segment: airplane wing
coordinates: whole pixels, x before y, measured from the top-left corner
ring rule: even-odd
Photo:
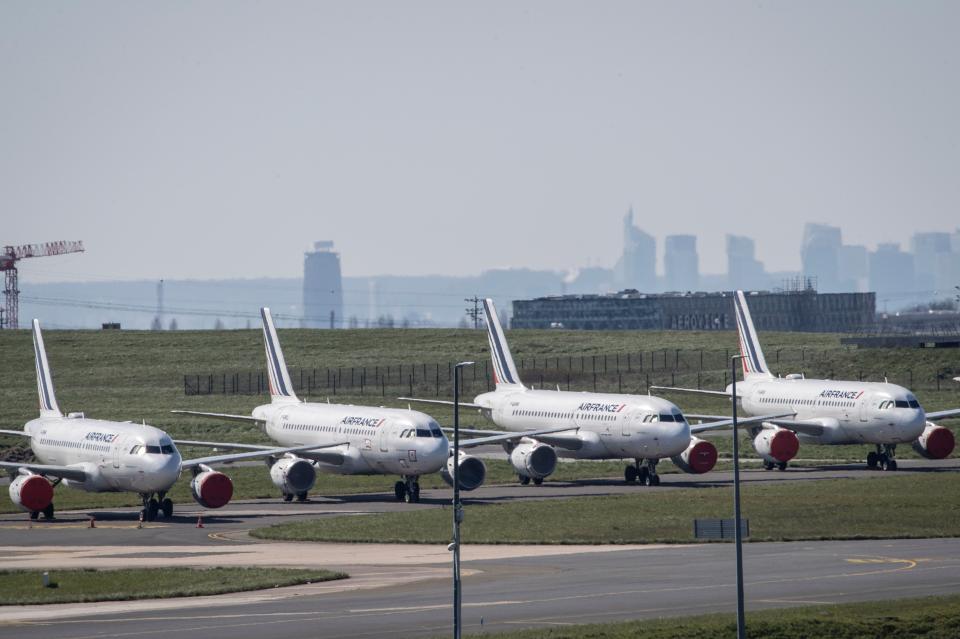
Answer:
[[[172,410],[171,413],[177,414],[197,416],[202,417],[247,423],[256,423],[264,421],[250,416],[216,413],[181,410]]]
[[[403,397],[397,397],[398,400],[440,405],[453,406],[455,402],[448,400],[436,400],[415,398]],[[459,407],[480,409],[485,408],[478,404],[460,401],[459,403]]]
[[[87,473],[78,467],[48,465],[31,463],[11,462],[0,462],[0,467],[17,472],[21,469],[25,469],[39,475],[50,477],[66,479],[79,482],[84,482],[87,478]]]
[[[733,422],[732,418],[725,417],[715,421],[690,426],[690,431],[694,434],[714,430],[723,429],[732,426]],[[783,413],[760,416],[739,418],[737,420],[738,426],[753,424],[761,422],[767,422],[779,425],[780,418],[793,416],[795,413]],[[820,428],[822,433],[822,426]]]
[[[656,390],[658,391],[677,392],[707,395],[712,396],[718,396],[727,398],[731,398],[731,393],[724,391],[717,391],[701,389],[695,389],[675,387],[657,386],[650,386],[648,390],[652,391]]]
[[[947,410],[931,412],[927,412],[925,416],[929,419],[943,419],[955,417],[960,416],[960,409],[951,409]],[[0,431],[1,432],[8,432],[6,431]]]
[[[332,445],[320,447],[313,445],[279,448],[275,448],[265,447],[260,450],[238,453],[226,454],[188,460],[184,460],[181,464],[181,468],[190,468],[202,465],[231,462],[246,459],[252,459],[288,453],[305,453],[308,451],[316,451],[346,444],[348,442],[344,442]],[[339,458],[342,464],[342,453]],[[218,444],[222,446],[225,444]]]
[[[582,446],[582,441],[575,435],[579,427],[561,427],[557,428],[519,432],[486,431],[497,434],[475,438],[460,442],[460,447],[467,448],[498,443],[528,437],[552,445],[575,450]],[[567,431],[569,435],[559,435]]]
[[[23,431],[11,430],[0,429],[0,435],[13,435],[25,437],[29,438],[33,436]]]
[[[245,459],[253,459],[283,454],[289,452],[299,453],[302,457],[334,465],[341,465],[345,459],[342,451],[334,450],[339,447],[349,445],[348,441],[323,446],[311,445],[283,448],[267,446],[235,443],[174,440],[177,445],[217,448],[229,448],[250,451],[243,453],[234,453],[182,461],[182,467],[187,468],[203,464],[225,463]]]

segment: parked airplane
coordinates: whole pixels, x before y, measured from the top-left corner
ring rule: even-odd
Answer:
[[[41,417],[27,422],[22,430],[0,430],[2,434],[29,438],[31,449],[38,462],[0,462],[0,468],[5,468],[13,474],[9,488],[10,499],[34,519],[42,512],[47,520],[54,517],[53,488],[62,482],[69,487],[92,492],[137,492],[143,500],[143,517],[150,522],[161,512],[168,518],[173,514],[173,503],[167,494],[184,468],[194,472],[191,488],[194,499],[205,508],[218,508],[228,504],[234,488],[229,477],[212,469],[209,465],[295,451],[301,448],[279,448],[269,451],[213,456],[183,461],[168,433],[148,425],[86,418],[83,413],[70,413],[64,417],[58,406],[39,322],[33,319],[33,336]]]
[[[439,471],[446,482],[452,486],[453,464],[448,442],[437,422],[427,414],[414,410],[324,403],[303,403],[294,392],[269,308],[261,308],[271,403],[255,407],[250,416],[178,410],[174,413],[259,424],[272,440],[288,446],[314,445],[325,450],[299,453],[271,459],[270,475],[273,482],[281,491],[285,501],[304,500],[316,481],[316,470],[343,475],[400,475],[402,480],[395,483],[396,499],[417,502],[420,498],[419,476]],[[483,484],[486,470],[482,460],[460,451],[460,488],[471,491]],[[500,434],[493,436],[461,442],[462,449],[522,437],[523,433]],[[268,447],[245,444],[226,444],[214,442],[176,441],[182,445],[210,446],[264,451]]]
[[[484,416],[507,431],[529,431],[533,429],[560,428],[555,432],[528,435],[518,440],[501,442],[522,484],[539,484],[555,470],[558,457],[578,459],[633,459],[634,463],[625,467],[624,478],[629,483],[637,481],[645,485],[659,485],[660,479],[656,469],[660,459],[669,458],[684,472],[698,474],[710,471],[715,466],[717,451],[713,444],[691,434],[728,427],[731,419],[720,418],[710,423],[690,426],[677,406],[666,400],[648,395],[639,395],[536,390],[525,387],[521,382],[492,300],[484,299],[484,309],[494,373],[495,391],[478,395],[472,403],[461,403],[463,407],[479,409]],[[467,433],[492,436],[499,431],[466,430]],[[450,404],[446,401],[408,398],[400,398],[429,403]]]
[[[771,469],[775,460],[770,455],[775,442],[769,437],[782,438],[784,433],[796,432],[802,442],[828,445],[873,444],[877,449],[867,455],[867,466],[872,469],[897,470],[895,451],[898,444],[910,442],[918,454],[929,459],[942,459],[951,454],[955,443],[952,431],[928,420],[960,416],[960,409],[955,409],[925,413],[913,393],[901,386],[888,383],[807,379],[799,374],[790,374],[783,378],[775,377],[767,366],[744,293],[738,290],[733,298],[744,377],[737,387],[738,397],[745,412],[754,415],[767,411],[783,411],[793,414],[789,419],[768,419],[761,424],[767,429],[759,433],[754,429],[754,446]],[[732,384],[724,392],[664,387],[652,388],[723,396],[729,398],[732,393]],[[780,458],[780,469],[786,469],[786,460]]]

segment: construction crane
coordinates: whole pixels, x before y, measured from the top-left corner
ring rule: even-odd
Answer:
[[[0,271],[5,272],[5,302],[3,310],[5,316],[0,323],[0,328],[18,328],[18,316],[19,296],[17,262],[22,259],[35,257],[52,256],[84,251],[82,241],[58,241],[46,243],[15,246],[5,246],[0,256]]]

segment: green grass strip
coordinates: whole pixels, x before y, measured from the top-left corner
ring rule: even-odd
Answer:
[[[202,569],[180,568],[154,568],[146,569],[96,570],[92,569],[47,571],[51,586],[43,587],[41,570],[0,571],[0,605],[12,605],[112,601],[209,595],[305,584],[347,578],[345,573],[317,570],[266,568],[222,568]]]
[[[933,473],[924,475],[885,476],[868,479],[801,481],[761,486],[746,484],[741,487],[743,516],[750,519],[751,540],[759,541],[877,538],[960,537],[960,502],[948,496],[960,494],[960,473]],[[693,542],[692,519],[699,517],[732,517],[732,487],[702,488],[647,492],[638,486],[636,494],[487,505],[470,505],[468,500],[462,532],[464,543],[604,544]],[[252,531],[255,537],[280,540],[421,543],[447,543],[451,536],[451,510],[445,508],[284,523]]]
[[[960,596],[946,596],[876,602],[804,607],[748,612],[746,616],[747,636],[753,639],[805,639],[827,637],[834,639],[922,638],[929,639],[955,639],[960,636]],[[481,636],[490,639],[636,639],[724,639],[737,637],[735,615],[731,613],[676,618],[544,628],[500,633],[486,633]]]

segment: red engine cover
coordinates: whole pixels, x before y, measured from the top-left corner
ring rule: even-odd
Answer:
[[[928,454],[932,459],[944,459],[952,453],[955,445],[955,440],[952,431],[947,428],[938,426],[932,429],[926,438],[925,447]]]
[[[799,440],[794,432],[787,430],[780,430],[772,436],[770,443],[770,455],[781,462],[787,462],[794,458],[799,449]]]
[[[705,441],[700,441],[695,443],[691,450],[690,449],[688,464],[691,470],[697,474],[702,474],[708,472],[713,469],[717,460],[718,456],[717,450],[712,443]]]
[[[196,501],[207,508],[219,508],[227,504],[232,497],[233,489],[232,482],[227,475],[214,471],[202,473],[194,478],[191,486]]]
[[[45,478],[37,475],[28,475],[14,480],[14,484],[11,484],[11,493],[18,488],[20,504],[23,509],[30,511],[42,511],[52,502],[53,496],[53,487]]]

